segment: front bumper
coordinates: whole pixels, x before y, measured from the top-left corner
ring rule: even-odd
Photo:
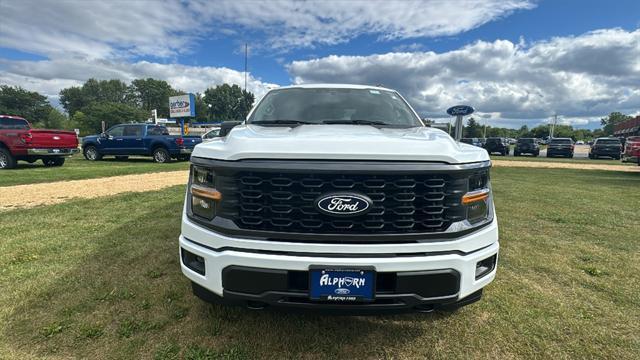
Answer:
[[[31,148],[27,150],[27,154],[31,156],[70,156],[79,152],[79,148]]]
[[[592,155],[598,156],[615,157],[621,156],[621,152],[618,150],[608,150],[603,149],[599,150],[594,150],[592,151]]]
[[[569,156],[573,155],[573,150],[567,149],[547,149],[547,155],[552,156],[558,155],[565,156]]]
[[[193,282],[195,294],[206,300],[257,307],[271,306],[277,308],[282,307],[305,310],[325,310],[337,313],[356,313],[418,311],[428,311],[442,307],[456,307],[478,300],[482,289],[495,278],[496,267],[476,280],[476,266],[478,262],[498,254],[499,249],[497,225],[496,221],[486,227],[460,238],[440,242],[393,244],[324,244],[292,243],[230,238],[199,227],[184,217],[182,233],[179,240],[181,254],[186,251],[204,259],[204,275],[187,266],[181,255],[181,266],[183,274]],[[343,304],[309,301],[308,296],[308,284],[289,286],[291,277],[304,277],[311,265],[359,267],[372,266],[379,275],[397,279],[408,274],[425,274],[449,272],[457,279],[454,288],[449,283],[446,291],[435,296],[427,295],[417,289],[395,288],[376,289],[376,300],[371,303]],[[226,270],[240,267],[268,273],[281,273],[283,281],[278,285],[258,291],[238,290],[238,285],[232,285],[224,275]],[[250,276],[246,282],[265,283],[258,277]]]

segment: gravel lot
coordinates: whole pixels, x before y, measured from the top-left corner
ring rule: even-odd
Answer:
[[[46,183],[0,187],[0,211],[18,208],[27,208],[42,205],[61,203],[73,198],[94,198],[128,192],[143,192],[157,190],[176,185],[187,184],[189,171],[173,171],[171,172],[151,173],[132,175],[116,176],[94,179],[65,181]]]

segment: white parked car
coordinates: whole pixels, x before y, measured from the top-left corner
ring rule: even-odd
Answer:
[[[205,142],[210,141],[219,137],[220,135],[220,127],[215,127],[203,134],[202,137],[203,142]]]
[[[427,311],[456,308],[480,300],[483,288],[495,278],[499,246],[498,229],[489,178],[491,162],[485,149],[454,141],[446,132],[424,126],[417,114],[397,92],[386,88],[354,85],[300,85],[270,90],[252,110],[245,121],[230,130],[227,123],[222,126],[223,141],[213,141],[197,145],[191,158],[192,164],[179,241],[182,272],[191,280],[194,294],[207,301],[237,304],[251,308],[284,307],[352,314],[403,311]]]

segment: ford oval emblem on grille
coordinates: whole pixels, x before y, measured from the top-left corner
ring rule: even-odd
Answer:
[[[333,193],[323,195],[318,198],[315,203],[319,211],[325,214],[335,216],[345,216],[343,217],[361,215],[369,211],[373,201],[365,195],[350,193]]]

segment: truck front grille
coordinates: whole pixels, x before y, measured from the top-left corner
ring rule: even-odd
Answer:
[[[460,205],[460,198],[466,191],[468,184],[468,173],[463,177],[446,174],[379,174],[375,175],[301,172],[295,173],[242,171],[236,173],[217,177],[217,186],[224,196],[217,215],[232,220],[240,229],[280,232],[334,234],[390,234],[443,232],[453,223],[465,219],[465,208]],[[334,217],[321,213],[314,205],[319,196],[332,192],[350,192],[367,195],[374,203],[367,214],[350,218]]]

